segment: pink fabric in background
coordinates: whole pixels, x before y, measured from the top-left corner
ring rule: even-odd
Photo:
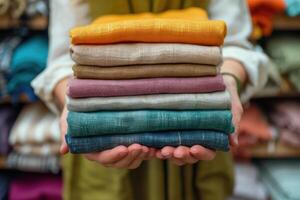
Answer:
[[[125,96],[143,95],[150,94],[169,94],[192,93],[205,93],[210,92],[221,91],[225,90],[225,86],[221,74],[216,76],[205,77],[187,78],[157,78],[143,79],[121,80],[102,80],[80,79],[73,78],[69,80],[68,86],[68,90],[67,94],[72,98],[93,97],[102,97]]]
[[[62,178],[58,175],[35,174],[28,174],[24,175],[18,176],[11,181],[9,192],[9,199],[12,200],[61,200],[62,198]]]

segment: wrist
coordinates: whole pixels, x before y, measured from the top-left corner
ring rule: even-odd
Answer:
[[[233,78],[239,82],[241,89],[246,83],[248,78],[247,77],[247,73],[244,67],[239,61],[231,59],[225,59],[221,67],[221,73],[233,76]]]
[[[65,103],[65,95],[67,90],[67,86],[68,78],[65,78],[58,82],[54,89],[53,93],[55,101],[55,102],[60,110],[61,111],[63,110]]]

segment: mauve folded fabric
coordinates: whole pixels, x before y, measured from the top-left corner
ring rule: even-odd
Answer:
[[[228,151],[229,147],[228,135],[221,132],[202,130],[198,130],[194,131],[183,131],[165,132],[143,133],[139,134],[117,135],[96,136],[92,137],[83,137],[77,138],[66,135],[66,141],[69,147],[71,153],[85,153],[101,151],[113,148],[120,145],[128,146],[135,143],[158,149],[162,148],[165,146],[171,146],[176,147],[181,145],[190,147],[194,145],[201,145],[207,148],[223,151]]]
[[[76,112],[70,111],[67,118],[68,126],[68,135],[75,137],[80,137],[100,135],[111,134],[125,134],[147,132],[182,130],[198,130],[200,129],[220,131],[226,133],[232,133],[234,129],[232,122],[232,115],[230,110],[205,110],[183,111],[159,110],[137,110],[133,111],[102,111],[85,113],[87,112]]]
[[[221,63],[222,59],[221,48],[216,46],[204,46],[188,44],[170,43],[120,43],[122,44],[94,45],[71,45],[71,57],[76,63],[82,65],[105,66],[119,66],[126,65],[147,64],[182,63],[204,64],[211,65],[217,65]]]
[[[61,177],[57,175],[43,174],[28,174],[24,175],[24,174],[17,177],[11,181],[11,183],[9,193],[9,199],[12,200],[61,200],[62,198],[62,179]]]
[[[98,18],[92,24],[85,26],[73,28],[70,33],[72,44],[104,44],[128,42],[153,42],[161,43],[165,42],[172,43],[184,43],[219,46],[223,44],[226,33],[226,25],[224,21],[216,20],[209,20],[205,11],[199,8],[190,8],[183,10],[173,10],[157,14],[145,13],[140,14],[118,15],[111,15]]]
[[[79,79],[73,78],[69,80],[68,84],[68,88],[67,95],[73,98],[94,97],[102,97],[125,96],[130,96],[150,94],[169,94],[192,93],[203,93],[221,91],[225,90],[225,86],[221,74],[216,76],[203,77],[181,78],[153,78],[145,79],[123,80],[107,80],[85,79]]]
[[[219,109],[230,109],[231,100],[230,95],[226,90],[222,92],[209,93],[197,94],[170,94],[148,95],[135,96],[113,97],[96,97],[75,99],[71,98],[67,98],[67,106],[70,111],[84,112],[104,110],[127,110],[150,109],[173,110],[187,110],[210,109],[214,110]]]
[[[189,64],[159,64],[157,65],[137,65],[117,67],[99,67],[80,65],[74,65],[73,68],[74,75],[78,78],[95,79],[131,79],[148,78],[171,77],[190,77],[209,76],[213,76],[217,75],[218,69],[219,68],[207,65]]]

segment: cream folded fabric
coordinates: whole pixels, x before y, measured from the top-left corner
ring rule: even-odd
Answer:
[[[136,65],[120,67],[99,67],[80,65],[74,65],[73,68],[74,75],[78,78],[97,79],[126,79],[147,78],[170,77],[192,77],[209,76],[213,76],[217,74],[219,68],[208,65],[188,64],[162,64],[158,65]]]
[[[29,144],[36,145],[42,145],[49,142],[54,143],[60,144],[60,136],[59,119],[52,113],[41,103],[36,103],[25,106],[19,115],[10,133],[9,142],[12,146],[17,145]]]
[[[150,95],[133,96],[117,97],[104,97],[82,98],[67,98],[67,104],[68,110],[72,111],[83,112],[88,111],[111,110],[125,110],[148,109],[172,109],[176,110],[199,109],[226,109],[230,108],[231,98],[230,100],[230,95],[226,90],[221,92],[208,93],[198,94],[172,94]]]
[[[135,64],[153,64],[176,63],[182,63],[216,65],[220,64],[222,60],[221,48],[216,46],[203,46],[190,44],[168,43],[120,43],[122,44],[92,45],[71,45],[71,58],[78,64],[83,65],[106,66],[137,65]]]
[[[43,156],[50,155],[58,155],[59,153],[60,147],[60,143],[46,143],[42,144],[33,144],[35,145],[30,144],[14,145],[14,151],[21,154],[26,154]]]

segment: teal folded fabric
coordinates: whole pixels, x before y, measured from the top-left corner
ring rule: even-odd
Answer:
[[[149,147],[160,149],[166,146],[170,146],[177,147],[181,145],[190,147],[194,145],[201,145],[207,148],[223,151],[229,151],[229,144],[228,135],[221,132],[212,131],[204,130],[197,130],[195,131],[182,131],[160,132],[154,132],[138,134],[116,135],[95,136],[91,137],[72,137],[66,134],[66,141],[71,153],[87,153],[101,151],[113,148],[120,145],[127,146],[134,144],[140,144]]]
[[[148,132],[180,130],[214,130],[226,133],[232,133],[234,129],[232,122],[232,115],[230,110],[202,110],[182,111],[160,110],[137,110],[135,111],[115,111],[83,112],[74,112],[70,111],[67,118],[68,126],[68,134],[73,137],[80,137],[100,135],[111,134],[124,134]]]

